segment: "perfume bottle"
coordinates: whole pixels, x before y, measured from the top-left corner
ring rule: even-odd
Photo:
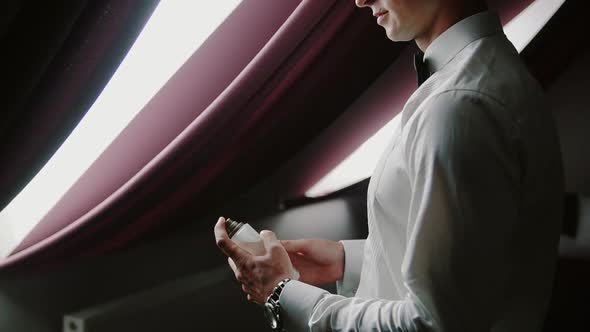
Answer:
[[[252,228],[249,224],[229,219],[226,219],[226,229],[229,237],[242,248],[254,255],[264,255],[266,251],[264,244],[258,232]],[[292,266],[292,275],[294,280],[299,279],[300,273]]]

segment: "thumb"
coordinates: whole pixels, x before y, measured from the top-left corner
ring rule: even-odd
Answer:
[[[260,232],[260,236],[264,244],[264,245],[266,252],[271,252],[274,246],[275,247],[280,244],[274,232],[268,230],[264,230]]]

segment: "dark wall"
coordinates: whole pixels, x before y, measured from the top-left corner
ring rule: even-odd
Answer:
[[[561,143],[568,191],[581,193],[590,196],[590,93],[590,47],[586,47],[585,51],[577,56],[576,59],[551,87],[548,92],[558,127]]]
[[[548,93],[558,127],[561,143],[566,179],[566,187],[568,191],[584,198],[581,202],[588,209],[590,193],[590,107],[588,91],[590,91],[590,48],[586,47],[585,51],[578,55],[576,59],[549,89]],[[562,237],[552,299],[545,331],[586,330],[590,323],[590,310],[587,302],[590,297],[590,219],[587,214],[579,216],[576,233],[568,237]]]

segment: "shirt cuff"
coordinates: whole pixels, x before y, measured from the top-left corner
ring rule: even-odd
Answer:
[[[339,241],[344,245],[345,258],[343,279],[336,282],[337,292],[340,295],[351,297],[355,295],[359,285],[363,258],[365,240],[343,240]]]
[[[283,320],[283,326],[285,330],[290,332],[297,331],[308,331],[310,328],[308,323],[316,304],[324,294],[329,294],[326,290],[295,280],[290,280],[282,291],[279,299],[281,319]]]

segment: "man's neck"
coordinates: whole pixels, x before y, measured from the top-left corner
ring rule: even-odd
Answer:
[[[422,52],[425,52],[428,47],[435,39],[455,24],[468,17],[488,9],[484,2],[474,1],[468,5],[458,6],[460,5],[452,6],[447,6],[446,9],[441,10],[430,25],[426,28],[424,32],[419,35],[415,38],[415,42]]]

